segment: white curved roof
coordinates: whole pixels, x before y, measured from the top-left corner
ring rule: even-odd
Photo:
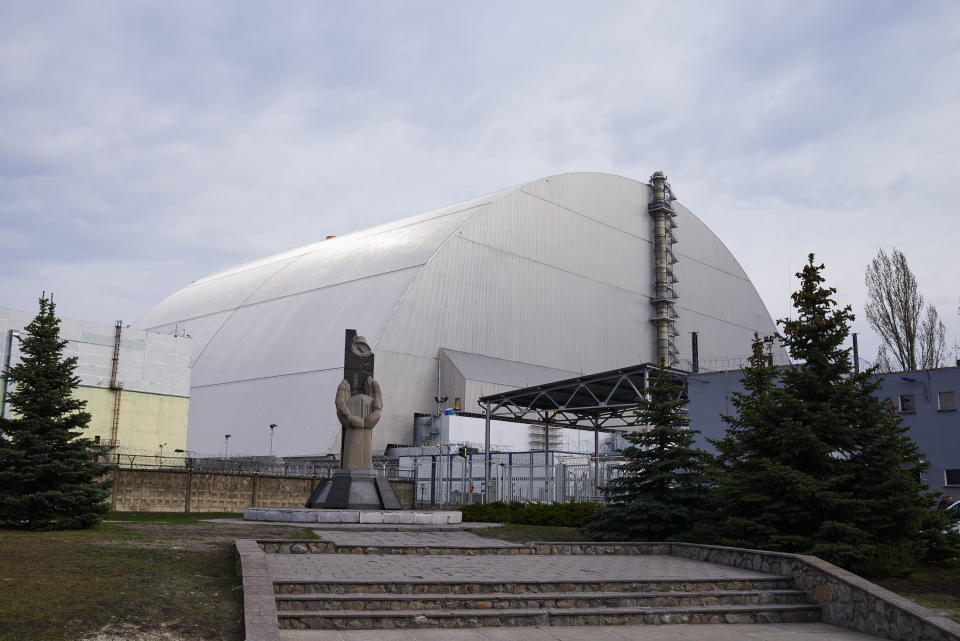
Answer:
[[[652,227],[646,208],[651,192],[644,183],[608,174],[578,173],[550,177],[420,215],[317,243],[219,272],[188,285],[147,312],[134,325],[160,332],[186,331],[194,338],[189,448],[201,452],[218,452],[226,432],[232,434],[231,451],[261,454],[267,447],[267,424],[278,423],[274,450],[280,454],[336,452],[338,427],[331,400],[342,373],[343,330],[353,327],[368,338],[377,356],[376,371],[385,393],[384,415],[375,432],[375,447],[411,440],[413,413],[435,410],[439,348],[443,348],[565,371],[592,372],[654,359],[652,316]],[[681,356],[689,359],[688,332],[700,333],[700,357],[747,352],[752,332],[773,333],[773,324],[758,294],[732,255],[699,219],[677,202],[678,303]]]

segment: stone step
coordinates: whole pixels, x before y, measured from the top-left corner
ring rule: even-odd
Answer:
[[[362,594],[366,595],[389,594],[488,594],[492,593],[513,594],[561,593],[654,592],[680,592],[788,590],[794,588],[792,578],[772,576],[767,578],[729,580],[645,581],[565,582],[551,581],[489,581],[465,582],[461,580],[418,582],[393,582],[385,583],[338,581],[319,582],[311,581],[274,581],[275,594]]]
[[[412,628],[455,628],[503,626],[562,625],[600,625],[698,623],[767,623],[820,621],[819,606],[803,604],[779,605],[763,605],[645,608],[641,607],[541,609],[392,610],[277,612],[280,629],[323,629],[346,630]]]
[[[372,610],[382,611],[397,610],[490,610],[643,607],[678,607],[738,605],[796,604],[805,602],[804,593],[798,590],[768,590],[764,591],[735,591],[665,592],[618,592],[572,593],[568,592],[525,594],[483,593],[464,595],[436,594],[402,594],[384,595],[330,594],[276,595],[277,611],[349,611]]]

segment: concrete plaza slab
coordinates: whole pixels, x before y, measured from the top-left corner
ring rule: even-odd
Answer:
[[[545,626],[513,628],[425,629],[336,631],[332,630],[279,630],[279,641],[874,641],[881,638],[847,630],[823,623],[793,623],[789,624],[715,624],[653,626],[647,625],[599,626]]]
[[[423,582],[535,581],[558,582],[656,581],[738,581],[769,578],[769,574],[699,561],[667,556],[587,556],[540,555],[520,556],[481,556],[437,555],[431,556],[379,554],[314,554],[308,555],[287,554],[283,555],[267,555],[267,568],[275,582]]]
[[[462,530],[465,524],[428,526],[334,523],[315,529],[323,541],[316,548],[301,541],[263,541],[246,552],[253,568],[261,567],[276,599],[270,603],[252,603],[263,621],[248,618],[248,641],[400,641],[579,641],[637,639],[655,641],[709,640],[723,641],[850,641],[888,638],[911,641],[919,638],[958,641],[957,625],[840,569],[812,557],[688,544],[638,543],[619,544],[567,543],[525,545],[483,538]],[[820,623],[822,611],[835,624]]]

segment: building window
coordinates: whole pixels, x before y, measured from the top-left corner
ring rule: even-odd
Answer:
[[[950,486],[960,486],[960,469],[944,469],[945,475],[945,485]]]
[[[944,392],[939,392],[938,395],[939,406],[938,407],[939,411],[947,411],[956,410],[956,400],[954,391],[948,391]]]
[[[915,413],[916,411],[914,394],[904,394],[899,396],[900,412],[903,413]]]

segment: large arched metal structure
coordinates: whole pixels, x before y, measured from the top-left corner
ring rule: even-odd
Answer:
[[[221,451],[224,433],[231,433],[231,452],[265,454],[269,445],[268,426],[275,423],[274,452],[280,455],[338,452],[339,428],[332,401],[342,375],[341,348],[344,329],[353,328],[368,338],[377,358],[377,377],[383,387],[384,411],[374,435],[374,452],[390,443],[413,443],[413,414],[437,411],[436,397],[461,398],[463,407],[474,407],[477,398],[544,381],[547,372],[556,379],[657,361],[657,318],[667,313],[678,368],[690,367],[690,333],[698,333],[701,363],[748,352],[753,333],[772,334],[776,329],[759,296],[735,258],[705,224],[676,200],[669,200],[671,245],[669,280],[674,294],[666,311],[656,301],[655,221],[648,206],[655,201],[652,188],[643,182],[610,174],[574,173],[548,177],[427,213],[299,248],[221,271],[186,286],[144,314],[136,327],[193,336],[189,450],[210,453]],[[471,373],[447,378],[441,350],[472,366]]]

